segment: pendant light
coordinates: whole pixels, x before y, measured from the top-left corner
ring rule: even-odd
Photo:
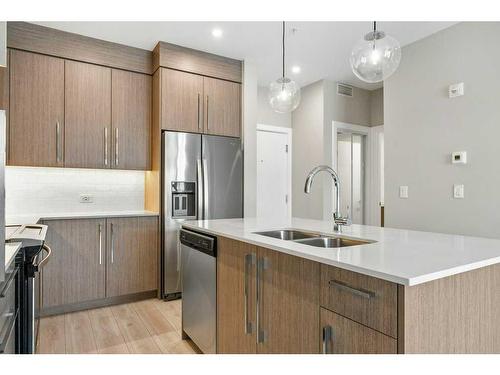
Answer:
[[[282,76],[275,81],[271,82],[269,89],[269,102],[274,111],[280,113],[287,113],[291,112],[297,108],[300,102],[300,88],[296,82],[285,76],[285,23],[283,20],[282,27]]]
[[[393,74],[398,68],[401,58],[401,50],[399,42],[394,38],[386,34],[382,31],[377,30],[376,26],[376,22],[373,22],[373,31],[365,35],[363,40],[360,40],[353,48],[350,58],[350,63],[352,70],[357,77],[363,81],[370,83],[374,83],[381,82]]]

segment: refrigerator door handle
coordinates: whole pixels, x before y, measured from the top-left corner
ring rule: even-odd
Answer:
[[[198,220],[200,220],[204,219],[203,205],[204,195],[204,178],[203,173],[202,162],[199,158],[197,161],[197,216]]]
[[[207,160],[203,158],[203,195],[204,193],[203,200],[203,219],[206,220],[208,215],[209,209],[208,185],[208,180],[207,171],[208,169],[207,164]]]

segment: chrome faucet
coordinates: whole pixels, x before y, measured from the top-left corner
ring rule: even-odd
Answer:
[[[307,195],[310,193],[313,180],[316,175],[320,172],[324,171],[329,173],[333,180],[336,190],[335,194],[336,208],[335,212],[333,213],[334,225],[334,230],[340,232],[342,231],[342,225],[351,225],[351,220],[347,217],[342,217],[340,211],[340,181],[338,176],[336,172],[328,166],[322,165],[318,166],[311,170],[306,179],[305,184],[304,191]]]

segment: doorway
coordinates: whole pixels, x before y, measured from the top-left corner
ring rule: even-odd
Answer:
[[[337,171],[341,184],[341,206],[340,210],[343,215],[348,215],[354,224],[365,224],[365,152],[366,137],[365,135],[345,130],[339,130],[337,133]]]
[[[257,185],[256,190],[256,212],[258,218],[273,219],[287,219],[291,217],[291,145],[292,129],[280,127],[259,124],[257,127],[257,162],[256,181]]]

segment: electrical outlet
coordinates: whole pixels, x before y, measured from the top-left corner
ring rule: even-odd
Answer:
[[[453,197],[456,199],[464,199],[464,185],[462,184],[455,184],[453,187]]]
[[[89,194],[80,194],[80,198],[79,199],[80,203],[93,203],[93,196]]]

